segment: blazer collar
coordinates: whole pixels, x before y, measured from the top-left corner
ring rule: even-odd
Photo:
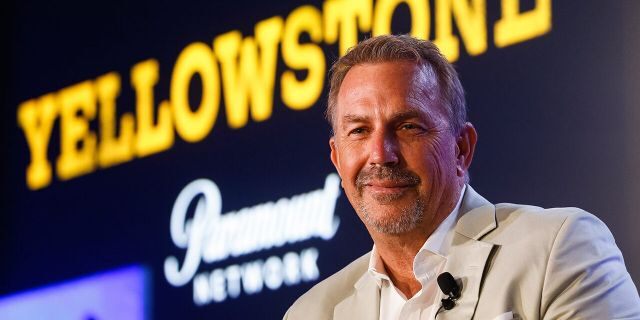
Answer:
[[[350,319],[375,320],[379,319],[380,301],[380,290],[375,281],[369,272],[365,271],[355,284],[355,288],[354,292],[335,306],[333,319],[339,320],[342,319]]]
[[[495,206],[476,192],[471,186],[467,185],[460,209],[460,217],[455,228],[456,232],[474,240],[478,240],[483,236],[497,227],[497,224],[495,212]]]
[[[462,292],[455,308],[441,313],[437,319],[472,319],[478,299],[481,280],[486,262],[494,245],[477,240],[497,227],[494,206],[467,185],[460,209],[460,217],[455,228],[456,233],[454,236],[450,254],[448,255],[444,270],[450,273],[462,283]],[[353,293],[336,305],[334,309],[334,319],[379,319],[380,290],[371,275],[365,271],[355,283]],[[443,298],[441,292],[436,301]]]
[[[497,227],[495,211],[495,206],[478,194],[468,185],[461,208],[461,216],[456,226],[451,250],[444,268],[444,272],[450,272],[462,286],[461,296],[456,302],[456,306],[450,310],[443,310],[438,316],[438,320],[455,319],[473,319],[480,292],[480,285],[483,278],[486,263],[495,245],[479,240],[485,235]],[[438,301],[445,296],[441,292]]]

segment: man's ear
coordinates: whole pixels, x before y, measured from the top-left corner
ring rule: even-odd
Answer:
[[[470,122],[466,122],[461,131],[457,139],[457,143],[456,148],[457,152],[456,157],[457,174],[460,176],[464,176],[466,173],[472,162],[476,144],[478,138],[477,133],[474,127]]]
[[[331,160],[339,175],[341,175],[340,172],[339,157],[336,145],[335,136],[333,136],[329,139],[330,151],[330,156]]]
[[[330,156],[332,162],[337,172],[341,179],[341,185],[344,190],[344,180],[342,180],[342,176],[340,168],[339,156],[338,151],[336,144],[335,136],[334,136],[329,139],[330,149],[331,149]]]

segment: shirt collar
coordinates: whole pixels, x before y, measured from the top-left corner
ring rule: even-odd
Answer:
[[[444,256],[448,255],[451,244],[451,240],[454,228],[459,216],[459,211],[466,187],[465,184],[462,189],[458,200],[453,210],[428,238],[422,247],[419,252],[426,250],[439,255]]]
[[[438,265],[438,262],[445,261],[450,249],[455,225],[459,217],[459,211],[464,194],[466,190],[466,185],[463,185],[459,198],[455,207],[445,219],[427,239],[414,259],[414,273],[418,279],[425,278],[430,278],[434,275],[429,274],[429,271],[434,271],[434,263]],[[381,257],[378,253],[374,244],[370,257],[368,271],[374,278],[378,286],[381,286],[382,280],[391,280],[388,276]],[[425,257],[435,255],[441,258],[436,260],[431,263],[424,263]]]

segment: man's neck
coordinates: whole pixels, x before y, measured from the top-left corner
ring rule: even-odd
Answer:
[[[406,236],[390,236],[386,235],[374,237],[374,241],[376,249],[384,264],[386,272],[395,286],[408,298],[414,296],[421,288],[421,284],[415,277],[413,270],[413,262],[415,257],[426,240],[433,230],[431,232],[418,235]]]
[[[413,268],[413,263],[416,256],[429,237],[448,216],[455,208],[462,194],[458,192],[458,197],[450,203],[443,204],[432,217],[426,216],[422,224],[407,232],[398,234],[390,234],[382,233],[369,229],[377,251],[383,262],[388,275],[396,287],[408,298],[413,297],[422,287],[421,283],[416,279]]]

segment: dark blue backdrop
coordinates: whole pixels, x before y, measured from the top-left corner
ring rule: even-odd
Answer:
[[[156,88],[157,101],[168,98],[171,70],[181,50],[195,40],[210,44],[214,37],[235,28],[250,36],[257,22],[276,15],[284,17],[303,3],[322,9],[322,1],[234,2],[220,4],[210,1],[164,1],[52,2],[31,0],[5,2],[2,109],[2,212],[0,236],[0,296],[132,264],[144,265],[150,272],[151,314],[154,319],[203,318],[279,318],[293,301],[316,282],[307,282],[215,303],[195,307],[191,283],[176,289],[165,280],[163,265],[166,258],[185,254],[170,241],[169,220],[175,199],[185,185],[199,177],[214,180],[222,192],[222,213],[322,188],[326,176],[334,171],[328,157],[329,129],[323,119],[325,95],[310,109],[296,112],[283,105],[276,80],[274,108],[270,120],[250,123],[240,129],[229,129],[222,110],[213,129],[202,142],[188,143],[177,137],[171,150],[64,181],[54,178],[49,186],[32,192],[25,183],[25,171],[30,159],[27,141],[16,120],[19,103],[114,70],[122,75],[122,90],[117,102],[118,114],[135,111],[135,96],[127,76],[132,65],[153,57],[160,62],[160,79]],[[493,45],[493,25],[500,17],[499,1],[487,1],[489,44],[487,52],[471,58],[463,48],[456,65],[467,93],[470,119],[479,131],[479,144],[471,171],[473,187],[491,201],[524,203],[545,206],[577,206],[592,212],[608,224],[624,254],[629,271],[638,286],[640,275],[639,233],[640,141],[636,126],[640,117],[640,66],[637,53],[640,49],[639,1],[552,1],[552,30],[545,35],[501,49]],[[331,274],[369,249],[372,243],[344,196],[339,197],[335,212],[341,222],[335,237],[329,241],[316,238],[211,264],[201,264],[201,272],[313,247],[317,248],[320,279]],[[408,10],[401,5],[394,19],[394,32],[408,32]],[[56,122],[48,152],[52,164],[59,153],[60,123]],[[322,45],[328,65],[338,54],[338,45]],[[192,100],[198,101],[200,87],[193,86]],[[522,1],[522,10],[534,7],[533,1]],[[284,66],[280,59],[278,76]]]

